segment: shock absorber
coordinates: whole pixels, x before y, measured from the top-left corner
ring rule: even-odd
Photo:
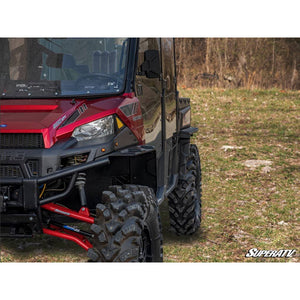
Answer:
[[[87,206],[87,202],[86,198],[85,189],[84,189],[86,182],[86,173],[84,172],[80,172],[82,173],[79,173],[76,180],[75,185],[78,189],[81,203],[82,208]]]

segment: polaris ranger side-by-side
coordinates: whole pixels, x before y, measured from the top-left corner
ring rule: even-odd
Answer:
[[[0,43],[0,209],[1,239],[8,237],[27,237],[37,234],[46,234],[74,241],[86,250],[89,261],[163,261],[161,225],[158,207],[164,199],[168,199],[171,228],[178,234],[192,234],[199,228],[201,219],[201,176],[200,161],[197,147],[190,143],[190,136],[198,130],[191,126],[191,113],[189,98],[179,98],[176,85],[176,77],[174,39],[168,38],[1,38]],[[78,225],[77,222],[87,223],[90,227]]]

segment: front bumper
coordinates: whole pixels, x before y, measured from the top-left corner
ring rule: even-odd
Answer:
[[[24,203],[24,210],[32,210],[36,209],[41,205],[52,202],[62,199],[68,195],[73,188],[78,173],[86,170],[91,168],[103,166],[108,165],[110,161],[108,157],[104,157],[99,159],[98,160],[83,164],[66,168],[67,169],[60,170],[50,175],[45,176],[37,178],[13,178],[1,178],[1,186],[8,185],[18,185],[22,186]],[[38,197],[38,186],[42,184],[68,176],[72,176],[68,186],[63,192],[50,197],[39,200]]]
[[[41,205],[62,199],[72,190],[78,173],[109,164],[109,156],[116,155],[124,148],[134,146],[138,144],[137,139],[126,126],[118,134],[78,143],[76,139],[71,138],[58,142],[52,147],[48,149],[0,149],[0,213],[4,211],[4,203],[10,201],[12,205],[22,202],[22,206],[26,212],[37,208]],[[63,193],[56,193],[45,199],[39,199],[42,186],[48,182],[57,180],[68,177]],[[13,187],[20,186],[19,190],[15,189],[11,194],[9,190],[11,186]]]
[[[65,198],[73,189],[78,173],[96,167],[102,167],[107,165],[111,162],[108,157],[104,157],[92,162],[66,168],[49,175],[37,178],[32,178],[28,179],[22,178],[6,178],[8,179],[2,178],[0,184],[1,187],[10,186],[19,186],[20,193],[22,194],[21,201],[14,201],[8,198],[5,199],[3,195],[0,195],[0,215],[1,237],[22,237],[31,236],[33,231],[41,233],[43,229],[42,221],[41,206],[58,201]],[[70,177],[69,184],[63,192],[41,199],[39,198],[38,187],[50,181],[57,180],[64,177]],[[22,228],[21,233],[20,232],[19,228]],[[15,208],[10,205],[14,204]]]
[[[122,148],[137,145],[137,141],[133,134],[126,127],[116,136],[110,136],[87,142],[78,142],[73,138],[68,139],[57,143],[52,147],[48,149],[0,149],[0,218],[1,236],[18,236],[19,227],[29,227],[28,232],[42,232],[43,213],[41,207],[46,204],[58,202],[62,200],[73,209],[78,211],[80,207],[79,194],[75,186],[78,176],[83,172],[87,172],[87,185],[86,190],[91,206],[94,207],[97,200],[93,189],[99,188],[98,176],[106,177],[109,168],[104,168],[110,164],[110,157],[120,155]],[[48,185],[57,181],[63,181],[65,186],[63,190],[46,194],[41,197],[41,192],[44,185]],[[69,164],[68,161],[85,154],[85,161],[77,161],[73,164]],[[21,236],[27,236],[23,231]],[[3,229],[5,229],[5,234],[3,234]]]

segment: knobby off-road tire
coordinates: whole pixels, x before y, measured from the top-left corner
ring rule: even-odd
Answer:
[[[111,186],[108,190],[102,193],[102,203],[98,204],[96,208],[96,216],[95,223],[91,225],[91,229],[96,237],[91,241],[94,247],[88,250],[88,256],[91,261],[114,262],[146,262],[150,261],[159,262],[163,260],[162,243],[162,237],[159,212],[155,195],[152,189],[148,187],[135,185],[126,185],[122,186]]]
[[[180,156],[180,161],[186,161],[186,165],[185,172],[181,172],[177,187],[168,196],[169,205],[170,225],[172,231],[179,235],[190,235],[196,232],[200,226],[201,220],[201,195],[202,191],[201,186],[201,169],[199,153],[196,145],[190,144],[189,153],[187,160]]]

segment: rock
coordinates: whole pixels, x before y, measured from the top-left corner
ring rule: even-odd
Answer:
[[[233,146],[225,145],[220,148],[223,149],[225,152],[230,149],[230,150],[243,149],[243,147],[239,146]]]
[[[241,239],[246,238],[251,236],[248,234],[248,233],[241,230],[237,231],[239,232],[233,234],[233,237],[238,240]]]
[[[284,225],[284,226],[289,224],[287,223],[282,220],[283,221],[278,222],[278,225]]]
[[[262,168],[261,172],[267,174],[265,173],[270,173],[271,170],[273,170],[270,166],[266,166]]]
[[[250,169],[254,169],[260,166],[268,166],[272,165],[272,161],[266,160],[246,160],[243,164],[247,167],[252,168]]]

